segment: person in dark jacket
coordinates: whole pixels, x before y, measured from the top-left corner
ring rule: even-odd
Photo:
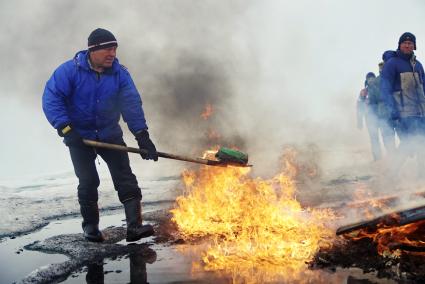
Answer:
[[[365,121],[369,135],[371,146],[372,154],[374,161],[380,160],[382,157],[382,153],[380,141],[380,136],[381,134],[384,146],[388,155],[392,155],[395,150],[395,134],[394,129],[389,126],[388,121],[388,113],[381,96],[379,87],[380,81],[380,74],[377,78],[373,72],[370,72],[366,74],[365,87],[361,91],[357,101],[357,124],[359,129],[363,129],[363,121]]]
[[[95,163],[97,155],[101,156],[108,166],[114,186],[120,200],[124,206],[127,224],[127,242],[135,241],[154,234],[152,226],[148,225],[142,225],[141,204],[142,193],[135,176],[130,167],[128,153],[105,149],[96,149],[85,145],[82,139],[88,139],[117,144],[124,145],[123,134],[119,121],[121,116],[135,136],[140,148],[147,150],[147,154],[143,154],[142,158],[157,161],[158,157],[155,146],[150,139],[142,105],[141,97],[129,73],[125,67],[119,64],[116,54],[118,44],[116,38],[110,31],[98,27],[88,36],[88,49],[78,52],[75,57],[59,66],[54,72],[46,84],[42,99],[43,110],[49,122],[63,139],[69,150],[75,173],[79,180],[78,189],[78,201],[80,205],[80,211],[83,218],[82,226],[85,238],[90,241],[99,242],[105,240],[99,228],[98,192],[99,178]]]
[[[416,58],[414,51],[416,48],[416,38],[412,33],[406,32],[401,35],[399,39],[397,51],[384,53],[386,60],[382,73],[381,86],[381,92],[390,112],[390,121],[396,127],[397,133],[400,139],[400,146],[399,146],[401,158],[397,162],[397,167],[401,167],[404,160],[407,156],[416,156],[419,163],[423,163],[425,160],[424,152],[425,116],[425,97],[424,93],[425,85],[424,70],[422,65]],[[418,168],[423,170],[422,165]]]
[[[376,77],[373,72],[367,72],[364,84],[364,88],[360,92],[357,102],[357,126],[359,130],[363,129],[363,122],[365,122],[369,135],[371,146],[372,154],[374,161],[381,159],[381,151],[379,137],[379,131],[376,117],[372,110],[370,106],[370,102],[369,98],[370,88],[371,84]]]

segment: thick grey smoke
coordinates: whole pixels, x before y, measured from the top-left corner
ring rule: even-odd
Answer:
[[[231,78],[223,67],[217,66],[214,61],[201,54],[197,55],[189,51],[181,51],[172,55],[176,57],[167,57],[171,62],[175,62],[175,66],[169,66],[162,64],[148,69],[153,73],[149,81],[145,79],[144,90],[152,95],[145,100],[145,105],[154,112],[149,116],[156,124],[152,127],[152,131],[161,141],[162,146],[177,151],[199,153],[215,143],[242,146],[238,128],[235,124],[232,112],[233,108]],[[205,113],[210,107],[211,113]]]
[[[425,60],[425,31],[420,28],[424,23],[423,17],[424,5],[422,1],[409,1],[409,16],[398,22],[394,20],[399,14],[399,1],[303,1],[200,1],[194,0],[172,1],[64,1],[42,0],[37,2],[27,1],[3,1],[0,5],[0,28],[4,53],[2,58],[0,84],[2,146],[0,152],[2,159],[1,175],[5,177],[72,169],[66,149],[45,119],[41,110],[40,101],[45,82],[57,66],[85,47],[88,34],[97,27],[107,28],[115,34],[119,42],[118,58],[129,70],[141,93],[151,134],[160,150],[195,155],[215,142],[231,146],[238,146],[249,154],[258,174],[268,174],[276,168],[284,144],[316,145],[320,152],[324,168],[347,168],[370,160],[367,133],[355,130],[355,101],[367,71],[376,71],[383,51],[395,48],[399,35],[407,30],[415,33],[418,41],[417,58]],[[160,161],[157,165],[143,164],[145,170],[153,169],[163,175],[168,175],[169,168],[160,168],[165,164],[176,167],[185,165]],[[213,114],[207,121],[200,116],[207,104],[212,104]],[[208,139],[207,134],[218,132],[220,138]],[[130,134],[125,139],[134,145]]]

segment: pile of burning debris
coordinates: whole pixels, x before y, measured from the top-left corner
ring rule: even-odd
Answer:
[[[336,234],[343,237],[336,240],[331,249],[321,249],[316,255],[314,259],[311,263],[311,267],[334,269],[337,267],[357,267],[362,269],[366,272],[376,272],[378,277],[388,278],[405,283],[424,283],[425,279],[425,206],[395,211],[369,220],[348,225],[338,228]],[[387,202],[392,201],[391,197],[383,200]]]

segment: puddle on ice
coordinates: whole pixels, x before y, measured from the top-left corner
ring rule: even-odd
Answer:
[[[48,225],[37,231],[13,238],[9,238],[0,243],[0,253],[2,261],[0,267],[0,283],[10,283],[17,282],[34,270],[40,267],[53,263],[58,263],[66,261],[68,257],[61,254],[53,254],[36,251],[24,250],[24,246],[37,241],[41,241],[54,235],[67,234],[73,234],[81,232],[81,218],[66,218],[64,219],[50,222]],[[108,216],[102,216],[100,227],[103,228],[113,225],[117,226],[122,224],[121,220],[125,217],[121,215],[112,215]]]
[[[36,251],[29,251],[24,249],[24,246],[37,240],[41,240],[52,235],[52,228],[57,227],[60,222],[51,223],[41,230],[36,232],[11,239],[7,239],[0,243],[0,256],[1,260],[0,271],[0,283],[12,283],[21,279],[37,268],[52,263],[57,263],[62,262],[68,259],[68,257],[60,254],[48,254]],[[68,228],[62,228],[65,230]]]
[[[184,257],[172,247],[160,245],[151,245],[152,255],[148,257],[144,256],[131,255],[114,259],[104,259],[103,263],[99,263],[86,266],[79,271],[72,274],[62,283],[139,283],[201,283],[213,281],[215,283],[226,283],[226,281],[221,279],[211,273],[191,273],[192,264],[190,259]]]

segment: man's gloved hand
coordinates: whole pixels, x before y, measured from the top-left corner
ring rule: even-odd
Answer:
[[[78,132],[74,129],[73,128],[71,124],[67,124],[57,129],[59,136],[64,137],[64,141],[67,146],[74,146],[78,147],[83,146],[85,145],[81,137]]]
[[[144,154],[141,154],[142,158],[146,160],[152,160],[157,161],[158,159],[158,154],[155,146],[149,137],[149,134],[147,130],[143,130],[135,134],[140,150],[141,149],[145,149],[148,153]]]

